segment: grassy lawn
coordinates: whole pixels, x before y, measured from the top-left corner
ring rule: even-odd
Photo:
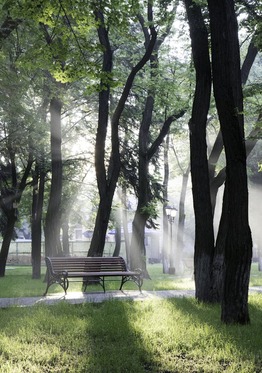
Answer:
[[[220,323],[220,307],[200,304],[193,298],[181,298],[138,302],[113,300],[97,304],[70,305],[65,302],[52,306],[43,305],[25,308],[13,307],[0,310],[0,373],[47,373],[51,372],[68,373],[141,373],[145,372],[160,373],[210,373],[214,372],[255,373],[262,372],[262,295],[253,293],[250,297],[250,306],[251,326],[226,326]],[[6,278],[0,279],[0,296],[42,295],[45,286],[42,280],[31,280],[31,269],[26,267],[7,270]],[[161,265],[151,265],[149,269],[152,280],[145,280],[144,289],[174,289],[193,288],[191,276],[182,278],[161,274]],[[262,275],[257,270],[257,265],[252,265],[251,286],[262,285]],[[81,283],[70,284],[71,291],[80,290]],[[61,292],[61,288],[53,286],[51,292]],[[109,281],[107,288],[115,288],[116,284]],[[130,283],[125,287],[137,288]]]
[[[32,280],[32,270],[30,266],[11,267],[11,266],[6,268],[6,274],[4,278],[0,278],[0,298],[2,297],[41,296],[44,292],[46,287],[46,283],[44,283],[45,269],[43,266],[42,271],[42,278],[39,280]],[[194,289],[194,283],[191,275],[189,273],[184,277],[179,277],[162,273],[162,264],[155,264],[153,265],[149,265],[148,268],[150,274],[151,280],[145,280],[142,289],[145,290],[156,290],[179,289]],[[115,290],[119,288],[120,282],[118,278],[118,281],[106,281],[106,290]],[[68,292],[77,291],[81,291],[81,282],[72,282],[71,280],[69,287]],[[48,294],[60,293],[63,292],[62,288],[58,285],[52,285],[49,290]],[[133,282],[129,282],[124,285],[124,290],[137,290],[138,288]],[[103,291],[100,285],[95,286],[88,286],[87,291]]]
[[[37,306],[25,308],[0,309],[0,373],[28,372],[41,373],[45,372],[104,373],[132,373],[153,372],[158,373],[229,372],[240,372],[253,373],[262,371],[262,295],[252,295],[250,299],[250,312],[253,322],[248,326],[225,326],[220,323],[220,311],[218,306],[209,306],[197,303],[194,299],[179,298],[178,299],[140,302],[124,301],[109,301],[99,304],[72,305],[63,303],[53,306]]]

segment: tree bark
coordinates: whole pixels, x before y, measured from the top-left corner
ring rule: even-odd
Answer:
[[[88,256],[102,256],[104,249],[106,235],[116,183],[118,177],[116,168],[115,170],[116,180],[110,180],[111,174],[108,179],[105,163],[105,145],[109,116],[110,83],[105,83],[102,78],[100,84],[99,100],[98,123],[95,148],[95,166],[98,189],[100,199],[97,212],[94,230],[88,253]],[[95,17],[99,22],[99,26],[97,30],[100,43],[103,47],[103,62],[102,71],[109,77],[112,71],[113,61],[113,54],[109,40],[108,31],[105,26],[103,13],[98,10],[95,13]],[[119,151],[116,146],[115,155],[111,155],[113,159],[111,162],[111,167],[114,160],[116,160],[116,166],[118,169],[118,153]],[[116,143],[119,136],[117,134]]]
[[[169,156],[168,158],[169,150],[169,134],[167,134],[166,139],[164,143],[164,170],[163,191],[163,199],[167,202],[163,204],[163,228],[162,249],[162,256],[163,272],[164,274],[168,274],[170,265],[169,255],[169,251],[168,242],[166,241],[166,237],[168,237],[168,219],[166,213],[166,207],[168,203],[168,194],[169,172]]]
[[[125,244],[126,256],[127,266],[130,267],[130,241],[128,225],[128,219],[129,205],[127,199],[126,193],[126,189],[125,185],[122,189],[121,198],[123,208],[122,215],[122,220],[124,236]]]
[[[213,287],[214,301],[221,302],[222,292],[223,268],[224,258],[224,250],[225,246],[224,233],[223,233],[226,226],[225,216],[221,220],[220,228],[215,247],[215,253],[213,265]],[[217,175],[215,175],[215,171],[216,165],[223,148],[223,142],[222,135],[220,130],[209,158],[209,167],[210,181],[211,199],[213,214],[215,209],[218,190],[224,184],[226,177],[226,169],[225,167],[219,171]],[[246,84],[250,71],[258,52],[258,50],[254,43],[254,36],[251,41],[241,69],[241,75],[242,85]],[[261,113],[257,119],[257,123],[250,133],[246,142],[246,152],[247,158],[257,143],[259,137],[261,137],[261,129],[259,125],[257,125],[261,120]],[[226,195],[224,197],[225,202],[226,204]]]
[[[29,154],[27,164],[20,182],[18,182],[18,178],[15,161],[15,156],[14,151],[12,147],[10,147],[11,171],[11,184],[10,188],[5,189],[4,192],[2,190],[0,201],[2,209],[6,217],[6,221],[5,228],[3,236],[3,240],[0,253],[0,277],[5,277],[5,271],[8,254],[11,241],[14,236],[14,229],[18,211],[17,211],[20,200],[21,200],[22,194],[26,186],[27,180],[32,166],[33,160],[31,152]]]
[[[214,212],[216,203],[216,199],[219,187],[222,186],[225,181],[226,175],[225,169],[223,169],[215,176],[215,170],[218,160],[223,149],[223,142],[222,135],[220,130],[218,134],[209,158],[209,171],[210,183],[211,199],[213,214]],[[251,41],[241,69],[241,76],[242,84],[245,85],[247,81],[250,71],[258,52],[257,48],[254,44],[254,37]],[[255,138],[257,129],[257,126],[249,135],[250,139],[246,143],[246,147],[247,155],[251,152],[257,141]]]
[[[120,221],[117,217],[115,225],[115,246],[113,254],[114,258],[115,257],[120,255],[121,245],[121,219]]]
[[[206,131],[207,117],[210,103],[211,87],[211,71],[209,54],[208,35],[200,7],[191,0],[185,0],[186,9],[189,23],[193,57],[196,74],[196,83],[192,114],[189,124],[190,134],[190,155],[192,186],[193,201],[195,216],[195,243],[194,262],[196,297],[199,301],[212,302],[212,282],[211,273],[214,251],[214,243],[213,220],[210,193],[207,154]]]
[[[46,173],[44,170],[40,170],[42,166],[36,167],[35,171],[35,175],[33,178],[33,190],[32,213],[31,229],[32,241],[32,250],[31,254],[32,264],[32,279],[39,279],[41,276],[41,250],[42,228],[42,215],[44,199],[44,189]]]
[[[61,134],[61,118],[62,102],[57,97],[53,97],[50,102],[50,111],[51,119],[50,123],[51,133],[51,170],[52,174],[51,181],[51,186],[48,207],[45,222],[45,256],[55,256],[62,255],[62,248],[60,239],[61,219],[61,207],[62,185],[62,162],[61,141],[62,143]]]
[[[8,213],[7,217],[6,228],[3,238],[0,254],[0,277],[4,277],[5,276],[5,272],[8,254],[9,252],[10,243],[14,236],[14,229],[17,218],[16,211],[16,209],[12,208],[11,209]]]
[[[225,253],[223,279],[222,309],[221,318],[223,322],[245,324],[250,321],[248,309],[248,289],[252,252],[252,240],[248,220],[248,193],[246,167],[246,156],[244,136],[243,98],[242,93],[238,34],[238,27],[233,0],[208,0],[208,5],[210,17],[212,61],[214,88],[214,93],[226,155],[226,181],[225,190],[226,196],[223,203],[222,220],[220,226],[224,226]]]

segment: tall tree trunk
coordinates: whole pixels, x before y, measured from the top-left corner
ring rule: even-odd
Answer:
[[[184,237],[185,215],[185,202],[187,187],[190,170],[190,166],[188,166],[187,170],[183,173],[182,180],[182,186],[180,195],[179,208],[178,224],[177,235],[177,259],[178,265],[177,263],[176,273],[179,274],[181,273],[182,265],[182,254],[184,246]]]
[[[207,155],[206,130],[207,116],[210,104],[211,86],[211,74],[208,39],[208,35],[200,7],[191,0],[185,0],[185,2],[189,23],[194,65],[196,73],[196,85],[191,119],[189,123],[190,135],[190,156],[191,168],[192,188],[195,217],[195,243],[194,264],[195,276],[196,298],[201,301],[208,302],[212,302],[212,282],[211,273],[214,251],[214,243],[213,220],[210,194]]]
[[[114,258],[115,257],[120,255],[121,245],[121,220],[118,218],[117,217],[115,224],[115,246],[113,254]]]
[[[19,183],[18,179],[15,161],[15,154],[14,149],[10,146],[11,174],[11,179],[12,179],[10,188],[5,188],[4,191],[1,191],[1,199],[0,197],[1,208],[6,217],[6,221],[2,244],[0,254],[0,277],[5,277],[5,271],[8,254],[11,241],[14,236],[14,229],[17,218],[19,202],[21,201],[22,194],[25,189],[28,177],[32,166],[33,160],[31,152],[29,154],[27,164]]]
[[[224,198],[222,217],[226,219],[226,225],[222,221],[220,226],[226,226],[225,232],[225,251],[223,280],[222,311],[221,318],[223,322],[245,324],[249,322],[248,301],[248,290],[252,252],[252,240],[248,220],[248,194],[246,164],[246,155],[244,137],[243,99],[241,81],[239,45],[238,38],[238,27],[233,0],[208,0],[208,5],[210,17],[212,61],[215,99],[222,133],[226,156],[226,183],[225,187],[226,199]]]
[[[51,170],[52,174],[51,181],[51,186],[48,207],[45,222],[45,252],[46,256],[56,256],[62,254],[62,249],[60,240],[61,218],[61,208],[62,186],[62,159],[61,144],[62,140],[61,135],[61,119],[62,103],[56,96],[50,100],[50,111],[51,119],[50,123],[51,127]]]
[[[138,202],[136,211],[132,225],[131,252],[131,262],[130,264],[132,269],[139,268],[143,271],[144,277],[149,277],[146,266],[145,230],[147,220],[150,216],[149,209],[149,205],[152,200],[149,183],[148,172],[149,160],[147,155],[149,135],[149,130],[152,118],[154,103],[154,92],[149,92],[145,105],[144,115],[140,126],[139,135],[139,148],[138,183]],[[151,58],[151,64],[153,64],[152,57]],[[157,59],[156,55],[153,56]]]
[[[130,267],[130,241],[128,225],[128,218],[129,208],[129,204],[127,200],[126,192],[126,188],[125,185],[122,189],[121,199],[123,208],[122,213],[123,230],[124,234],[125,245],[126,255],[126,259],[128,267]]]
[[[131,256],[130,265],[131,269],[140,269],[143,273],[144,278],[150,278],[150,277],[147,271],[146,260],[145,236],[145,230],[146,222],[149,217],[149,215],[145,213],[141,213],[141,210],[138,205],[135,214],[132,224],[132,228],[131,249]]]
[[[112,69],[112,52],[109,40],[108,32],[105,27],[103,14],[99,9],[95,12],[98,22],[99,20],[98,34],[100,42],[104,49],[103,56],[103,66],[102,70],[105,74],[107,82],[101,81],[101,90],[99,94],[99,104],[98,127],[96,139],[95,154],[95,166],[100,200],[92,239],[88,253],[88,256],[93,256],[95,255],[102,256],[104,248],[106,232],[108,225],[113,198],[120,171],[120,156],[118,128],[120,119],[135,78],[138,72],[142,69],[149,59],[152,53],[156,38],[156,31],[150,26],[151,32],[149,44],[144,55],[141,59],[132,69],[128,76],[122,93],[111,120],[111,154],[109,163],[108,172],[106,172],[105,159],[105,142],[106,138],[109,114],[110,82],[108,85],[108,78]]]
[[[169,173],[169,163],[168,159],[169,145],[169,134],[168,134],[164,143],[164,170],[163,191],[163,197],[164,201],[167,201],[167,202],[163,204],[163,228],[162,249],[162,255],[163,273],[168,275],[169,271],[170,264],[169,255],[169,249],[168,244],[166,241],[166,237],[168,237],[168,219],[166,213],[166,207],[168,203],[168,193]]]
[[[114,193],[119,171],[115,168],[118,168],[118,155],[119,149],[117,149],[114,158],[111,153],[112,158],[111,165],[114,169],[114,173],[107,177],[107,173],[105,163],[105,144],[107,133],[109,114],[110,88],[110,84],[103,81],[102,77],[100,84],[101,88],[99,94],[98,126],[96,135],[95,154],[95,168],[100,200],[96,217],[94,230],[88,253],[88,256],[102,256],[103,254],[107,229],[111,210]],[[100,43],[103,47],[103,62],[102,71],[107,77],[110,76],[112,70],[113,56],[109,39],[108,32],[105,26],[103,13],[98,9],[95,13],[96,18],[99,22],[99,26],[97,30]],[[113,164],[113,160],[116,160],[116,165]],[[118,141],[118,134],[117,136],[116,141]],[[115,179],[112,179],[113,174]]]
[[[225,232],[227,228],[227,215],[226,208],[223,209],[215,247],[215,253],[213,263],[213,291],[214,301],[220,302],[222,298],[223,268],[224,268],[225,236]],[[257,124],[253,130],[249,133],[250,139],[246,139],[246,151],[247,157],[252,150],[255,146],[258,140],[261,136],[261,129],[259,124],[262,118],[262,114],[260,114],[257,121]],[[217,194],[219,187],[222,186],[226,178],[226,168],[223,168],[213,180],[211,184],[211,191],[213,191],[215,199]],[[226,206],[227,202],[226,191],[225,189],[223,200],[223,206]]]
[[[95,226],[90,246],[88,253],[88,256],[103,256],[104,247],[105,243],[107,229],[110,216],[111,209],[113,197],[111,193],[109,196],[109,190],[104,197],[100,196],[100,200],[96,217]]]
[[[155,88],[153,84],[148,90],[142,119],[139,130],[138,173],[138,186],[137,190],[138,200],[137,208],[132,226],[131,253],[131,268],[137,267],[141,269],[145,277],[149,277],[146,267],[145,229],[146,223],[150,216],[150,205],[153,201],[154,197],[150,189],[148,169],[150,161],[157,151],[164,138],[168,132],[171,124],[175,118],[174,116],[167,118],[158,136],[151,146],[149,146],[150,140],[150,128],[152,121],[155,99]],[[156,39],[153,52],[150,56],[150,75],[152,82],[158,77],[158,52],[160,47],[169,33],[171,29],[173,18],[170,18],[164,33]],[[147,23],[140,14],[138,17],[144,33],[145,39],[145,45],[148,50],[150,41]],[[153,6],[151,2],[148,2],[148,6],[147,13],[148,17],[147,21],[155,32],[153,24]],[[172,15],[175,16],[175,8]]]
[[[39,171],[39,167],[36,167],[35,173],[35,177],[33,177],[33,190],[32,213],[31,229],[32,241],[32,250],[31,254],[32,264],[32,279],[39,279],[41,276],[41,252],[42,230],[42,215],[44,199],[44,189],[46,173],[43,169]]]
[[[226,175],[225,169],[220,170],[220,172],[215,176],[215,171],[217,163],[223,148],[223,141],[221,129],[218,134],[215,142],[209,157],[209,173],[210,181],[211,199],[213,214],[215,209],[216,203],[216,199],[219,187],[222,186],[225,181]],[[242,84],[245,85],[247,81],[250,71],[258,52],[258,48],[255,46],[253,38],[251,41],[241,69],[241,76]],[[246,143],[246,147],[247,155],[251,152],[257,141],[256,137],[258,129],[256,125],[249,135],[250,139]],[[260,119],[259,117],[257,123]]]
[[[8,212],[6,224],[6,229],[3,238],[0,254],[0,277],[4,277],[5,275],[5,271],[10,244],[14,236],[14,229],[17,218],[16,211],[16,209],[12,207],[10,211]]]

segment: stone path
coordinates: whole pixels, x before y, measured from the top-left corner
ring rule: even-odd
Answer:
[[[31,306],[35,305],[42,304],[52,305],[60,301],[65,301],[72,304],[91,303],[97,303],[105,301],[114,299],[121,300],[128,300],[141,301],[149,299],[159,299],[177,297],[190,297],[194,296],[195,291],[191,290],[177,290],[155,291],[147,291],[143,290],[142,293],[135,291],[107,291],[106,293],[100,292],[87,293],[77,292],[68,292],[67,296],[62,293],[57,294],[38,297],[16,298],[0,298],[0,308],[5,308],[13,306]]]
[[[147,291],[143,290],[142,293],[134,290],[130,291],[107,291],[106,293],[100,292],[87,293],[77,292],[69,292],[66,296],[62,293],[51,295],[39,297],[13,298],[0,298],[0,308],[5,308],[15,306],[24,307],[37,305],[42,304],[52,305],[57,303],[61,301],[65,301],[72,304],[93,303],[99,303],[108,300],[116,299],[119,300],[129,300],[138,301],[162,299],[180,297],[192,297],[196,294],[194,290],[179,290]],[[252,293],[257,292],[262,293],[262,287],[252,287],[248,290]]]

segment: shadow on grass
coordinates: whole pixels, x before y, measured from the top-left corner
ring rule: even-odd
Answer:
[[[87,349],[90,349],[90,359],[86,368],[90,371],[105,373],[117,372],[121,373],[128,372],[134,372],[138,373],[149,372],[158,372],[154,370],[150,362],[153,358],[150,354],[150,349],[145,346],[143,339],[139,330],[135,328],[131,320],[137,317],[133,313],[135,310],[135,303],[131,301],[125,301],[125,302],[113,300],[94,305],[92,309],[100,312],[94,312],[95,316],[91,318],[92,322],[88,326],[86,332],[88,336],[87,345]]]
[[[9,341],[7,345],[3,344],[0,349],[0,363],[1,361],[1,353],[5,355],[5,364],[19,370],[23,366],[24,371],[45,372],[49,371],[93,373],[129,373],[158,372],[151,369],[149,352],[144,345],[141,335],[130,323],[130,318],[134,318],[134,302],[120,302],[115,300],[96,304],[71,305],[63,302],[53,306],[38,306],[26,308],[12,308],[0,310],[0,340],[2,335]],[[17,347],[23,354],[17,354]],[[16,346],[16,352],[11,346]]]
[[[216,335],[217,346],[221,349],[223,356],[223,347],[225,352],[226,360],[221,359],[219,362],[226,371],[231,364],[228,351],[230,350],[232,354],[236,353],[241,361],[239,363],[239,371],[241,371],[241,364],[249,360],[250,366],[250,370],[247,372],[262,372],[262,295],[258,294],[249,296],[249,310],[251,321],[250,325],[225,325],[220,320],[220,313],[221,315],[220,305],[210,305],[199,303],[195,298],[183,298],[181,301],[177,302],[171,299],[167,301],[176,309],[180,311],[182,315],[187,315],[192,321],[196,327],[212,329],[214,334]]]

